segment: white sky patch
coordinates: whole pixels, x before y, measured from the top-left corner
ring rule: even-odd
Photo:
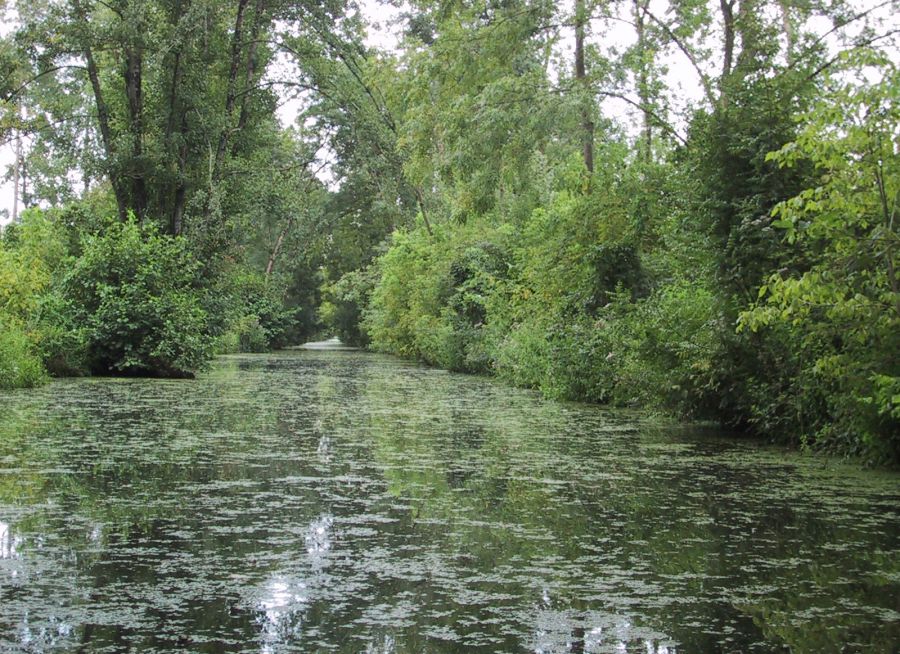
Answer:
[[[360,0],[359,4],[361,12],[368,26],[367,32],[364,42],[366,46],[392,52],[398,51],[400,41],[402,37],[402,15],[410,9],[406,3],[399,7],[389,4],[385,4],[376,0]]]

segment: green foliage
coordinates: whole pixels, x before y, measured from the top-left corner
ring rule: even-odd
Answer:
[[[366,322],[375,348],[414,356],[443,367],[472,372],[493,372],[515,383],[536,388],[555,398],[610,400],[613,383],[609,361],[610,343],[597,327],[598,312],[615,296],[632,299],[643,293],[645,280],[637,252],[636,235],[615,168],[608,168],[608,193],[585,196],[564,189],[556,193],[549,209],[536,209],[518,230],[509,225],[492,226],[490,219],[470,220],[463,226],[441,226],[431,239],[423,229],[395,235],[391,248],[378,262],[380,280],[374,291]]]
[[[712,377],[721,349],[719,338],[723,323],[713,291],[695,282],[680,280],[658,287],[652,295],[635,304],[618,299],[607,308],[609,339],[613,347],[610,354],[615,364],[616,383],[613,396],[618,403],[660,407],[672,410],[686,417],[707,416]]]
[[[736,89],[729,96],[729,102],[707,116],[700,116],[694,121],[685,163],[693,170],[694,216],[704,221],[714,243],[718,285],[731,304],[750,301],[768,273],[783,266],[803,265],[798,259],[803,253],[785,248],[778,229],[772,229],[772,208],[801,190],[809,179],[808,168],[801,160],[790,170],[781,169],[766,156],[794,138],[793,103],[794,79],[758,80]]]
[[[846,60],[845,69],[858,74],[854,80],[846,75],[830,80],[828,93],[806,114],[798,138],[770,155],[770,159],[789,169],[805,159],[814,162],[818,175],[817,183],[778,205],[773,212],[789,244],[814,250],[816,256],[808,270],[789,275],[773,274],[760,289],[758,302],[741,316],[741,325],[754,330],[788,327],[805,375],[824,390],[827,409],[809,428],[809,438],[821,447],[864,454],[879,461],[898,456],[898,381],[900,374],[900,291],[896,274],[900,241],[895,217],[900,196],[900,160],[897,153],[896,128],[900,118],[900,75],[888,60],[871,53],[860,53]],[[871,81],[872,67],[883,74],[877,83]]]
[[[73,322],[83,327],[87,337],[87,359],[91,372],[146,375],[185,376],[201,368],[211,355],[212,340],[207,331],[208,317],[201,304],[202,297],[196,275],[200,266],[190,253],[184,239],[161,235],[151,228],[140,228],[133,220],[112,227],[102,235],[86,237],[82,254],[62,282],[62,294],[70,304]]]
[[[241,317],[233,328],[233,330],[237,337],[237,352],[254,353],[265,352],[270,349],[267,333],[260,323],[259,318],[253,315],[247,315]]]
[[[199,368],[212,351],[262,351],[300,342],[325,327],[350,344],[368,345],[455,370],[487,372],[554,397],[658,407],[682,416],[711,419],[783,440],[886,461],[898,458],[900,291],[897,278],[897,72],[891,58],[863,48],[861,39],[889,51],[892,35],[878,32],[877,8],[851,17],[845,5],[780,4],[777,11],[757,11],[748,4],[687,2],[562,5],[529,0],[494,3],[410,2],[405,38],[396,53],[364,47],[365,25],[344,3],[169,3],[152,0],[119,11],[102,3],[22,4],[15,32],[0,40],[0,131],[30,133],[23,160],[30,198],[55,205],[52,211],[29,211],[0,241],[0,313],[10,325],[9,360],[40,356],[51,373],[182,374]],[[665,88],[663,53],[677,51],[693,67],[704,93],[683,138],[669,118],[676,113],[675,89]],[[303,112],[287,130],[276,119],[275,42],[296,64],[289,87],[302,90]],[[612,99],[628,104],[640,129],[618,128],[601,113]],[[631,25],[635,39],[627,48],[609,48],[599,34]],[[722,75],[713,77],[708,45],[721,36]],[[854,54],[833,58],[825,44],[844,39]],[[576,31],[577,62],[567,52],[573,22],[587,27]],[[812,33],[815,24],[835,25],[829,34]]]
[[[50,285],[53,275],[63,266],[67,252],[64,234],[53,217],[39,210],[31,210],[23,214],[21,223],[7,228],[0,243],[0,311],[5,312],[22,320],[28,320],[36,311],[40,296]]]
[[[46,373],[41,360],[52,337],[42,320],[44,301],[50,291],[54,276],[62,269],[66,261],[65,236],[52,216],[37,210],[30,210],[23,214],[21,223],[7,228],[0,239],[0,349],[0,387],[7,388],[36,385],[46,379]]]
[[[670,164],[633,160],[615,139],[598,144],[599,167],[587,189],[576,157],[544,169],[527,215],[515,201],[469,207],[465,224],[437,225],[432,236],[423,228],[398,233],[377,265],[378,279],[364,323],[374,347],[456,370],[488,372],[553,397],[656,407],[690,418],[714,419],[780,440],[885,462],[897,457],[898,319],[895,206],[897,201],[896,126],[897,75],[885,58],[862,58],[869,70],[887,71],[881,84],[842,85],[814,105],[799,132],[786,105],[798,110],[806,103],[794,76],[730,79],[728,101],[694,120],[691,140]]]
[[[509,255],[505,244],[506,231],[473,222],[460,229],[441,228],[432,239],[423,229],[395,233],[391,248],[378,261],[379,281],[375,288],[365,322],[375,348],[420,358],[430,363],[451,369],[475,372],[488,371],[492,366],[491,354],[486,348],[488,299],[505,277],[509,269]]]
[[[293,335],[292,330],[297,319],[298,309],[285,306],[281,298],[285,295],[267,281],[263,275],[249,270],[235,270],[230,276],[227,289],[230,299],[232,316],[227,329],[226,341],[231,339],[238,352],[263,352],[283,347],[289,344]]]
[[[368,334],[362,329],[363,314],[369,304],[372,292],[377,282],[377,270],[375,266],[369,266],[364,269],[346,273],[334,283],[325,285],[324,300],[320,309],[321,321],[327,330],[336,335],[345,344],[355,346],[365,346],[369,344]]]
[[[73,304],[64,294],[64,287],[59,279],[55,286],[41,297],[36,322],[38,345],[45,367],[53,376],[81,376],[90,372],[89,348],[89,339],[90,333],[87,325],[81,322]]]
[[[0,313],[0,389],[24,388],[36,386],[46,381],[47,375],[31,341],[28,336],[14,320]]]

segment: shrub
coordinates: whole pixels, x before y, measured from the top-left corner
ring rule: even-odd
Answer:
[[[826,79],[826,94],[803,118],[796,140],[766,157],[791,172],[812,162],[816,167],[816,178],[795,196],[774,207],[772,226],[780,230],[793,251],[809,252],[809,267],[798,270],[783,270],[770,274],[758,293],[757,302],[740,316],[740,325],[765,335],[787,331],[806,383],[799,389],[805,397],[820,389],[825,405],[812,425],[802,425],[812,444],[829,450],[862,455],[876,462],[900,462],[900,397],[895,391],[900,383],[900,294],[896,270],[900,269],[895,218],[897,191],[900,186],[900,162],[896,149],[900,72],[881,54],[862,50],[843,56],[839,74]],[[872,76],[875,70],[883,71],[879,79]]]
[[[274,285],[268,284],[264,276],[251,270],[239,270],[232,273],[228,280],[226,292],[230,295],[231,301],[228,329],[236,340],[238,350],[242,352],[263,352],[282,347],[288,344],[296,331],[295,327],[300,309],[296,307],[286,307],[282,301],[283,292]]]
[[[45,366],[49,373],[55,376],[80,376],[89,373],[90,365],[88,359],[88,331],[85,325],[79,322],[72,303],[63,296],[60,288],[53,288],[41,297],[36,313],[37,345]]]
[[[619,295],[603,310],[609,325],[610,360],[615,362],[615,388],[612,395],[616,403],[665,408],[683,416],[695,417],[704,416],[708,409],[710,383],[720,351],[719,338],[722,331],[729,328],[720,316],[715,295],[700,283],[680,280],[662,285],[646,298],[634,303]]]
[[[131,221],[112,225],[101,235],[85,237],[82,254],[63,282],[62,293],[70,302],[69,324],[83,325],[86,336],[86,358],[91,372],[167,376],[186,376],[201,368],[212,355],[212,337],[208,334],[206,313],[201,306],[202,295],[197,277],[198,263],[191,255],[183,238],[160,235],[153,228],[143,228]]]
[[[46,381],[47,375],[41,363],[40,357],[34,352],[32,344],[25,332],[11,319],[0,316],[0,389],[24,388],[36,386]]]
[[[364,322],[376,349],[419,358],[427,362],[453,370],[481,372],[490,370],[494,365],[487,332],[489,298],[500,289],[510,266],[505,231],[474,221],[470,224],[452,229],[439,225],[433,238],[420,229],[395,233],[391,248],[378,261],[379,280],[372,293],[370,307]]]
[[[244,316],[238,320],[235,326],[235,332],[237,336],[238,351],[246,353],[259,353],[268,351],[270,347],[268,335],[266,331],[261,324],[258,317],[252,314]]]
[[[364,312],[368,305],[377,280],[377,267],[369,266],[363,269],[346,273],[334,283],[326,284],[323,291],[325,299],[320,310],[320,318],[323,324],[345,344],[366,347],[371,340],[362,325]]]

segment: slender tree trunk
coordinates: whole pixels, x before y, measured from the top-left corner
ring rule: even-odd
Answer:
[[[23,208],[27,208],[29,203],[28,190],[28,173],[26,160],[23,158],[21,164],[21,200]]]
[[[180,235],[183,231],[183,217],[186,201],[187,185],[185,177],[186,166],[188,150],[187,141],[188,124],[186,114],[183,114],[180,132],[180,143],[178,155],[178,181],[176,186],[173,209],[170,224],[170,230],[173,235]]]
[[[414,189],[419,209],[423,219],[426,230],[429,236],[433,236],[433,232],[430,223],[426,209],[423,195],[421,190],[417,185]]]
[[[210,168],[208,196],[204,213],[206,218],[210,217],[218,203],[217,200],[218,186],[221,179],[225,156],[228,151],[230,138],[233,130],[233,118],[237,94],[237,81],[241,59],[241,52],[243,45],[243,29],[245,13],[250,0],[238,0],[234,29],[232,36],[229,74],[226,89],[226,99],[220,136],[212,160]]]
[[[735,70],[750,69],[754,66],[754,59],[760,51],[761,40],[762,36],[761,32],[760,21],[758,14],[764,9],[757,0],[737,0],[739,4],[735,22],[736,32],[740,42],[740,48],[735,57]]]
[[[720,0],[720,5],[722,13],[724,28],[723,62],[722,77],[723,79],[729,75],[733,67],[735,39],[735,29],[734,8],[735,0]]]
[[[89,174],[86,169],[82,171],[83,193],[85,196],[90,189],[91,181],[90,172]],[[91,131],[90,127],[86,122],[85,126],[83,140],[85,152],[89,151],[91,139]]]
[[[17,127],[15,143],[15,161],[13,175],[13,196],[12,219],[13,224],[18,221],[18,208],[20,181],[20,173],[23,158],[22,153],[22,145],[21,132]]]
[[[172,136],[175,130],[175,125],[178,114],[179,100],[178,93],[183,75],[181,61],[181,51],[176,49],[174,56],[171,85],[170,87],[168,112],[165,135],[165,140],[167,144],[171,142]]]
[[[181,220],[186,192],[184,177],[185,132],[186,114],[182,111],[181,120],[182,128],[179,133],[178,154],[176,158],[176,177],[173,201],[169,223],[169,232],[173,235],[178,235],[181,231]],[[178,91],[181,85],[182,75],[181,54],[180,50],[175,52],[173,65],[172,80],[169,98],[169,107],[164,142],[170,155],[176,144],[174,138],[175,123],[180,105]]]
[[[132,138],[131,189],[131,199],[132,207],[139,221],[144,221],[148,201],[146,181],[144,174],[143,149],[143,106],[142,83],[143,62],[141,48],[125,48],[125,64],[124,77],[129,114],[129,129]]]
[[[584,0],[576,0],[575,7],[575,75],[582,97],[582,127],[583,159],[588,173],[592,174],[594,169],[593,154],[593,147],[594,125],[591,119],[591,101],[590,86],[587,80],[584,51],[586,15]]]
[[[719,107],[728,107],[728,79],[734,69],[734,44],[735,38],[734,7],[736,0],[719,0],[719,6],[722,11],[723,37],[724,41],[722,45],[722,74],[719,78]]]
[[[273,272],[276,260],[279,254],[285,238],[293,223],[293,215],[288,221],[287,225],[282,229],[277,238],[268,260],[265,272],[265,278],[267,285],[272,272]]]
[[[187,150],[187,112],[183,109],[179,94],[182,84],[184,72],[181,45],[174,53],[172,68],[171,84],[169,94],[169,103],[164,142],[168,151],[175,161],[175,182],[174,195],[169,216],[169,232],[176,236],[181,234],[183,230],[183,215],[185,206],[187,189],[185,177]],[[184,2],[179,1],[176,7],[175,20],[184,12]],[[180,116],[178,138],[175,137],[175,126]],[[167,202],[164,197],[162,206],[166,206]],[[177,147],[177,155],[173,152]],[[168,190],[163,191],[168,194]]]
[[[883,217],[883,223],[888,244],[885,250],[886,268],[888,281],[894,300],[894,310],[900,317],[900,286],[894,264],[894,242],[893,238],[895,234],[894,220],[896,212],[896,203],[891,210],[883,172],[883,166],[878,164],[875,175]]]
[[[111,184],[117,205],[119,219],[124,222],[128,216],[128,203],[122,185],[119,173],[114,167],[115,155],[115,146],[110,125],[110,116],[108,106],[105,101],[96,64],[90,42],[86,41],[83,46],[83,53],[96,107],[98,124],[106,161],[105,168]],[[72,0],[75,19],[85,24],[89,23],[87,12],[81,0]]]
[[[642,113],[643,119],[642,139],[643,143],[638,152],[646,163],[652,160],[652,139],[651,104],[647,56],[647,47],[645,31],[646,0],[634,0],[635,25],[637,34],[637,50],[639,59],[637,77],[638,95],[643,109]]]
[[[232,122],[237,92],[237,80],[240,64],[243,34],[243,26],[246,10],[249,0],[238,0],[237,10],[232,38],[230,68],[227,83],[226,99],[223,124],[216,153],[213,173],[214,181],[218,181],[225,154],[227,150],[232,130]]]
[[[778,4],[781,12],[782,26],[786,41],[786,63],[791,67],[794,59],[793,54],[796,42],[796,36],[790,15],[790,6],[788,0],[778,0]]]
[[[237,128],[238,133],[245,128],[249,118],[249,104],[250,92],[258,69],[257,44],[263,21],[263,13],[266,8],[265,0],[256,0],[254,8],[254,19],[251,30],[245,69],[244,91],[241,100],[241,108]],[[236,145],[232,145],[233,153]]]
[[[87,46],[84,52],[97,111],[98,120],[104,151],[108,161],[106,166],[117,204],[119,219],[124,222],[128,217],[127,204],[118,176],[111,163],[115,154],[115,149],[111,132],[108,106],[105,102],[97,68],[93,56],[91,48]]]

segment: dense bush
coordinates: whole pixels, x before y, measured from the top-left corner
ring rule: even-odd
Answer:
[[[900,290],[896,205],[900,191],[900,161],[896,145],[897,125],[900,120],[900,73],[882,57],[862,52],[847,56],[852,69],[869,66],[886,72],[879,82],[873,82],[869,72],[830,79],[822,102],[804,115],[797,139],[767,157],[788,170],[814,163],[817,175],[808,187],[775,207],[773,224],[796,249],[812,253],[808,267],[772,272],[759,290],[757,303],[741,315],[741,326],[763,335],[787,332],[802,383],[797,390],[802,399],[818,394],[822,399],[808,421],[797,426],[800,436],[819,447],[867,456],[875,460],[900,460]]]
[[[33,344],[23,330],[11,319],[0,314],[0,389],[7,389],[37,386],[46,380],[47,375],[42,365],[40,357],[35,353]]]
[[[4,229],[0,243],[0,388],[33,386],[45,380],[47,376],[41,361],[42,342],[47,336],[39,327],[42,302],[52,282],[54,273],[61,268],[65,259],[64,237],[56,224],[41,212],[33,210],[23,214],[21,223]]]
[[[369,266],[364,269],[347,273],[335,282],[325,285],[323,292],[323,300],[320,310],[320,319],[325,329],[336,336],[345,344],[355,346],[368,346],[369,336],[362,326],[363,315],[369,304],[372,292],[377,281],[377,269],[373,266]]]
[[[714,292],[696,282],[678,280],[660,286],[648,297],[633,304],[626,298],[620,298],[609,306],[605,323],[612,349],[609,356],[615,366],[615,381],[613,397],[618,403],[661,407],[687,417],[708,417],[711,402],[711,386],[717,360],[721,353],[719,334],[727,325],[718,308]]]
[[[108,374],[185,376],[201,368],[214,351],[266,351],[304,338],[298,329],[300,306],[286,306],[284,280],[279,284],[229,259],[199,263],[187,240],[161,234],[151,226],[102,217],[95,206],[85,202],[54,210],[28,210],[20,223],[6,227],[0,240],[0,312],[7,326],[4,344],[5,385],[34,383],[46,375],[22,371],[45,370],[54,375]],[[34,370],[33,361],[44,364]]]
[[[103,234],[85,237],[82,254],[62,282],[61,293],[68,305],[70,324],[83,327],[86,337],[86,360],[91,373],[103,373],[173,376],[186,376],[203,367],[212,354],[212,339],[209,334],[207,315],[202,306],[202,292],[196,274],[199,267],[183,239],[161,235],[151,228],[142,228],[132,221],[110,225]]]
[[[37,341],[41,357],[48,372],[55,376],[80,376],[90,373],[89,348],[89,328],[81,320],[71,301],[64,296],[62,280],[58,280],[50,290],[41,297],[36,319]]]
[[[380,279],[373,292],[365,323],[375,348],[420,358],[427,362],[454,370],[479,372],[491,370],[493,362],[491,353],[487,348],[488,299],[502,286],[511,264],[505,246],[508,230],[499,230],[474,221],[467,226],[437,231],[432,239],[423,229],[395,233],[391,249],[377,262]]]
[[[299,307],[286,307],[282,299],[284,292],[275,285],[268,282],[264,276],[248,269],[231,270],[223,281],[218,302],[223,305],[221,311],[227,315],[223,332],[218,339],[218,350],[225,352],[263,352],[283,347],[299,338],[295,327],[298,321]]]

